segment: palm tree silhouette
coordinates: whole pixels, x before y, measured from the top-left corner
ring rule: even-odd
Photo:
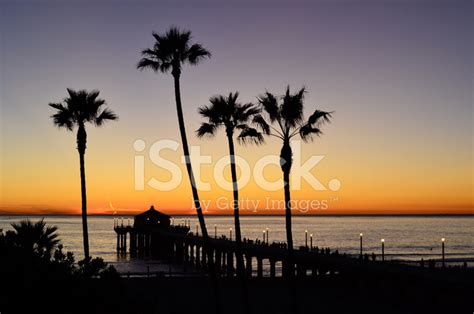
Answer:
[[[328,112],[316,110],[305,122],[303,112],[303,103],[306,90],[304,87],[294,94],[290,93],[290,88],[288,85],[285,95],[281,96],[281,101],[275,96],[268,92],[258,98],[258,100],[265,113],[265,117],[261,115],[256,115],[253,121],[267,134],[280,139],[283,143],[280,154],[280,165],[283,173],[285,201],[286,232],[288,248],[290,257],[293,252],[292,224],[291,221],[292,216],[290,203],[291,199],[290,192],[290,173],[292,165],[292,150],[290,144],[290,140],[295,136],[299,134],[302,139],[306,142],[312,140],[314,135],[318,136],[322,134],[320,128],[323,123],[330,122],[332,112]]]
[[[239,205],[238,186],[235,159],[234,141],[233,137],[236,130],[239,130],[238,140],[242,143],[249,142],[259,144],[263,142],[263,135],[254,128],[250,127],[248,123],[252,121],[253,117],[261,111],[256,106],[250,103],[244,104],[238,103],[237,100],[239,93],[235,92],[226,97],[219,95],[210,98],[210,106],[203,106],[199,108],[199,112],[208,122],[202,123],[200,127],[196,132],[199,138],[206,136],[213,137],[217,131],[221,126],[225,128],[229,149],[229,153],[233,186],[235,234],[236,240],[237,274],[243,280],[244,300],[247,307],[247,291],[245,281],[245,276],[244,263],[242,251],[242,244],[239,214]]]
[[[72,132],[77,126],[77,148],[79,153],[80,163],[81,190],[83,235],[84,255],[87,260],[89,257],[89,245],[88,236],[87,213],[87,205],[84,157],[86,149],[87,139],[87,135],[85,125],[87,123],[91,123],[99,127],[109,120],[118,120],[117,115],[107,108],[103,99],[98,99],[99,91],[95,90],[90,92],[83,90],[76,91],[69,88],[67,89],[69,96],[64,99],[64,103],[51,103],[48,105],[58,110],[51,117],[55,125],[59,128],[64,128]]]
[[[10,224],[15,231],[15,244],[28,251],[34,253],[43,258],[50,259],[55,248],[60,241],[56,232],[58,227],[54,226],[47,226],[43,219],[40,220],[34,223],[28,219],[24,219],[17,223]]]
[[[193,195],[194,203],[199,221],[203,237],[207,242],[208,234],[204,218],[202,211],[190,158],[182,107],[180,89],[180,79],[182,67],[185,63],[196,65],[205,58],[210,58],[211,53],[198,43],[191,44],[191,31],[181,31],[176,27],[172,27],[164,34],[152,33],[155,40],[154,45],[152,49],[146,49],[142,51],[142,59],[137,63],[137,68],[141,70],[146,69],[150,69],[155,72],[168,73],[170,70],[174,80],[175,99],[180,132],[185,160]]]

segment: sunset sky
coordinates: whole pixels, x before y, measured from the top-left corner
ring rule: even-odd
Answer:
[[[212,58],[195,67],[184,67],[181,83],[189,145],[200,146],[201,154],[212,156],[212,162],[201,167],[202,181],[210,183],[212,191],[201,191],[200,197],[210,205],[209,214],[228,213],[223,203],[232,201],[232,193],[221,188],[214,182],[213,169],[218,160],[227,155],[227,143],[222,132],[214,139],[197,139],[194,132],[202,121],[196,110],[213,95],[239,91],[242,102],[256,102],[256,97],[265,91],[281,94],[288,84],[295,90],[305,85],[308,91],[305,102],[307,115],[315,109],[335,111],[332,123],[323,127],[324,136],[302,146],[301,164],[313,155],[325,157],[310,171],[328,190],[320,191],[306,183],[292,191],[292,196],[302,206],[312,200],[327,204],[327,208],[312,209],[296,208],[295,213],[322,214],[473,213],[473,1],[345,1],[286,4],[282,2],[254,1],[228,3],[187,1],[161,5],[147,1],[71,1],[68,5],[55,1],[7,1],[0,2],[0,97],[1,167],[0,214],[79,213],[81,204],[79,166],[74,134],[54,127],[50,116],[54,111],[47,103],[61,101],[66,95],[66,88],[101,90],[101,96],[121,119],[99,128],[89,127],[86,162],[89,213],[123,213],[147,209],[151,204],[167,213],[191,213],[191,190],[182,164],[182,184],[170,191],[157,191],[146,184],[150,178],[169,180],[169,172],[151,162],[148,153],[152,143],[167,139],[180,142],[171,76],[136,70],[141,50],[153,46],[152,31],[162,32],[172,25],[192,30],[194,38],[212,52]],[[282,209],[268,208],[268,200],[283,200],[283,190],[265,191],[252,179],[240,192],[243,213],[283,213]],[[263,146],[236,146],[237,154],[243,157],[252,169],[261,157],[279,154],[281,142],[269,137]],[[145,189],[135,191],[134,162],[140,155],[145,157]],[[279,166],[265,167],[264,177],[271,181],[281,178]],[[181,145],[177,151],[167,150],[161,156],[179,164]],[[146,141],[145,151],[137,152],[133,147],[136,140]],[[329,182],[335,179],[340,182],[340,189],[330,190]]]

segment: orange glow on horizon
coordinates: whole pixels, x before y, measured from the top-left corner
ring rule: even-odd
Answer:
[[[398,157],[367,154],[363,152],[353,153],[353,157],[364,161],[356,167],[347,163],[339,156],[346,156],[346,152],[331,151],[311,172],[328,190],[317,191],[304,181],[300,190],[292,189],[292,198],[295,202],[293,214],[325,215],[370,214],[474,214],[472,186],[468,163],[464,162],[447,169],[439,169],[436,161],[419,164]],[[134,186],[133,161],[136,154],[133,150],[113,151],[99,147],[92,147],[86,156],[86,173],[89,214],[132,214],[146,210],[152,204],[164,212],[171,214],[193,215],[191,193],[184,165],[179,166],[182,172],[182,182],[177,188],[167,192],[158,191],[146,185],[144,191],[135,191]],[[79,214],[81,206],[79,173],[76,152],[68,147],[60,149],[60,154],[53,155],[39,168],[4,169],[0,214]],[[284,214],[283,190],[268,192],[260,188],[252,177],[248,184],[240,188],[241,214],[246,215]],[[204,212],[213,215],[231,214],[232,191],[221,190],[213,178],[213,165],[202,166],[201,180],[211,185],[211,191],[199,191]],[[146,181],[152,177],[165,181],[170,179],[168,171],[146,162]],[[251,166],[269,150],[278,151],[278,147],[274,145],[252,148],[246,158]],[[269,182],[281,178],[281,172],[277,166],[267,166],[263,175]],[[328,187],[328,182],[335,177],[341,182],[341,190],[331,191]],[[307,144],[303,149],[303,161],[317,153]],[[325,208],[302,208],[311,201],[326,203]],[[167,159],[178,162],[181,153],[165,154]],[[224,170],[224,177],[229,181],[228,166]],[[34,156],[20,156],[32,163]],[[226,156],[224,150],[212,160]],[[115,156],[106,162],[101,156]],[[239,147],[240,154],[248,152]],[[392,163],[392,168],[385,167],[388,162]],[[421,176],[420,171],[426,175]]]

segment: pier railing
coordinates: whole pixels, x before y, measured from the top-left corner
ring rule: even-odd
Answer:
[[[117,252],[121,254],[128,252],[132,256],[152,256],[173,261],[173,263],[191,265],[198,270],[207,271],[210,264],[216,268],[217,273],[222,276],[233,276],[235,272],[237,243],[223,236],[219,238],[209,238],[208,247],[204,248],[204,239],[200,236],[189,231],[188,226],[176,225],[167,228],[120,226],[114,228],[117,235]],[[303,246],[295,250],[291,260],[285,243],[277,243],[257,242],[243,239],[242,252],[244,257],[247,276],[252,276],[255,272],[253,268],[256,263],[256,277],[263,277],[263,266],[265,261],[269,268],[269,277],[276,277],[276,264],[280,262],[283,277],[292,274],[298,276],[322,276],[328,274],[371,272],[382,270],[386,271],[391,269],[395,271],[409,270],[414,267],[397,263],[397,267],[393,267],[394,263],[388,261],[382,262],[366,255],[354,258],[345,254],[340,254],[336,251],[332,252],[327,248],[322,248]],[[127,250],[127,237],[130,241]]]

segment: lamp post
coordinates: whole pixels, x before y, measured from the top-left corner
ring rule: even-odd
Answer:
[[[384,261],[384,243],[385,241],[382,237],[381,241],[382,249],[382,261]]]
[[[217,239],[217,226],[215,223],[214,228],[215,239],[216,237]]]
[[[305,230],[305,246],[308,247],[308,232],[309,231]]]
[[[442,266],[444,269],[445,265],[445,238],[443,238],[441,239],[442,245]]]
[[[198,230],[198,223],[196,223],[196,236],[198,236],[199,235]]]
[[[266,241],[268,245],[269,243],[269,228],[266,228]]]
[[[310,251],[314,250],[313,249],[313,234],[310,234]]]
[[[232,241],[232,228],[229,229],[230,233],[230,241]]]
[[[123,217],[121,217],[121,227],[123,227]]]
[[[265,230],[262,231],[263,239],[263,244],[265,244],[265,240],[266,234]]]
[[[363,253],[363,233],[360,233],[360,259],[362,259]]]

